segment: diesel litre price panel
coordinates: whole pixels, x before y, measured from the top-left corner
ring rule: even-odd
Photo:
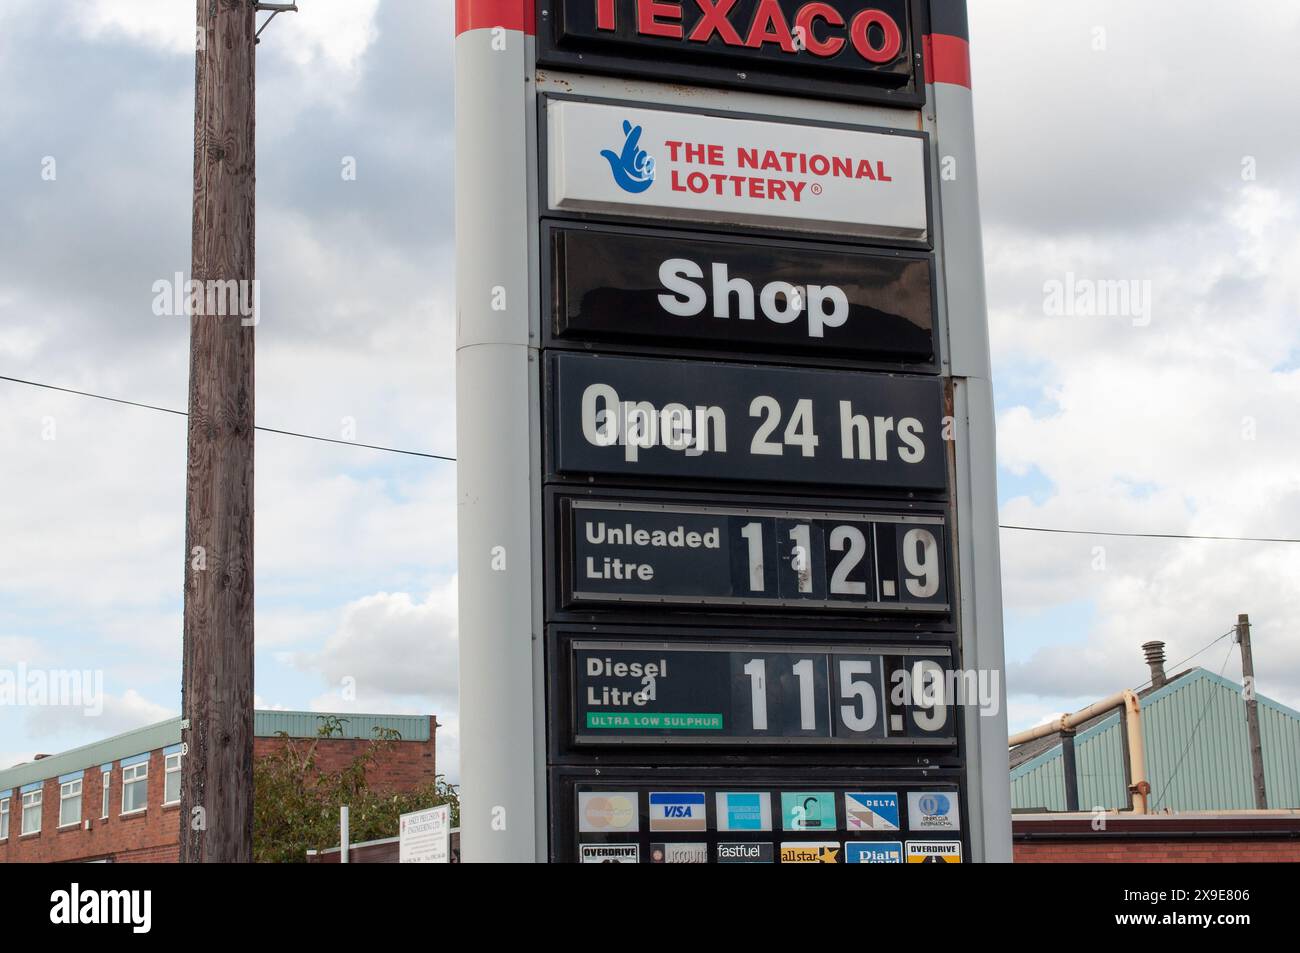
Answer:
[[[575,640],[568,645],[573,707],[572,740],[579,745],[626,744],[781,744],[955,747],[955,717],[945,685],[953,664],[948,646],[851,645]]]
[[[901,514],[565,498],[560,499],[564,606],[600,604],[822,608],[851,610],[944,612],[949,609],[944,518],[939,515]]]

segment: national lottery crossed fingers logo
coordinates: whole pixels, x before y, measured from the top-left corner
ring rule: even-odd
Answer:
[[[625,139],[621,150],[617,153],[608,149],[602,150],[601,154],[609,163],[614,180],[621,189],[632,194],[638,194],[647,190],[655,180],[655,159],[639,146],[642,129],[640,125],[632,125],[629,121],[623,120],[622,127]]]

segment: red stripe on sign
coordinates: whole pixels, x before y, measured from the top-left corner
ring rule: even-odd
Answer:
[[[923,37],[923,54],[924,80],[925,84],[944,83],[971,88],[969,53],[969,42],[964,38],[943,34],[928,34]]]
[[[535,31],[535,14],[533,0],[456,0],[456,14],[455,31],[456,37],[469,30],[500,28],[532,35]]]

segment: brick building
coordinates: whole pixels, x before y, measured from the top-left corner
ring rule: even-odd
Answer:
[[[178,860],[181,752],[179,717],[75,749],[0,770],[0,862],[134,861],[171,862]],[[401,739],[368,776],[376,790],[402,791],[434,782],[436,775],[436,719],[432,716],[339,714],[343,734],[319,740],[316,763],[323,771],[337,771],[363,753],[378,729],[395,730]],[[254,758],[262,758],[284,747],[287,738],[316,738],[324,713],[257,711],[254,718]]]

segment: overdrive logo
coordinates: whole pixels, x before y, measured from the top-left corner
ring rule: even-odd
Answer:
[[[638,147],[643,128],[639,125],[634,126],[625,119],[622,124],[623,133],[625,138],[620,152],[616,153],[609,149],[602,150],[601,154],[609,163],[614,180],[621,189],[632,194],[644,193],[653,183],[655,178],[655,160],[644,150]]]

